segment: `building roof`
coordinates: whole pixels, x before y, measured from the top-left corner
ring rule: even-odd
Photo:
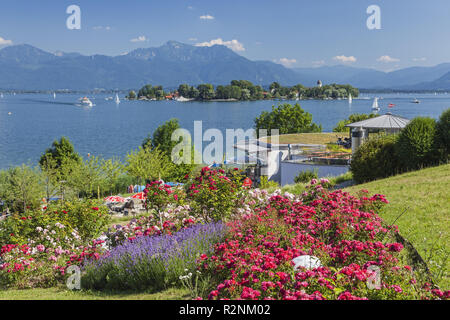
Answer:
[[[405,127],[410,121],[409,119],[399,116],[393,115],[389,112],[384,115],[369,119],[349,124],[346,125],[346,127],[354,128],[359,127],[369,129],[401,129]]]

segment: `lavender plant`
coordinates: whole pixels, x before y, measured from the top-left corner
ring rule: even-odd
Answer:
[[[158,290],[179,282],[179,276],[184,274],[186,269],[194,272],[197,258],[203,253],[208,254],[212,252],[214,244],[222,240],[226,232],[226,226],[221,223],[211,223],[202,225],[198,224],[171,235],[163,235],[150,237],[146,236],[141,236],[116,247],[95,261],[90,261],[85,264],[82,279],[82,286],[87,289],[102,290]]]

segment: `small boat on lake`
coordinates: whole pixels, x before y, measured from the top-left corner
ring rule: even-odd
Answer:
[[[176,98],[173,100],[180,102],[187,102],[192,100],[193,99],[186,98],[182,96],[180,96]]]
[[[349,93],[348,100],[349,103],[352,103],[352,97],[351,93]]]
[[[79,99],[80,103],[81,106],[88,107],[92,107],[93,105],[93,104],[90,100],[89,98],[85,97]]]
[[[120,100],[118,94],[116,93],[115,99],[115,103],[118,104],[120,103]]]
[[[416,97],[412,102],[412,103],[416,103],[416,104],[420,103],[420,102]]]
[[[378,104],[378,99],[379,98],[375,97],[372,105],[372,111],[379,111],[380,109],[380,108]]]

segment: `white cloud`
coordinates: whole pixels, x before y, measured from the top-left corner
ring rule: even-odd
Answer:
[[[111,27],[109,26],[95,26],[91,29],[96,30],[101,30],[110,31],[111,29]]]
[[[228,41],[224,41],[220,38],[218,38],[208,42],[204,42],[195,44],[195,46],[204,47],[210,47],[214,45],[223,45],[229,48],[234,51],[245,51],[245,49],[242,43],[235,39]]]
[[[191,6],[186,7],[190,10],[193,10],[193,7]]]
[[[147,36],[139,36],[139,37],[131,39],[130,41],[133,42],[144,42],[149,40],[145,37]]]
[[[423,62],[427,60],[427,58],[426,57],[423,57],[419,58],[413,58],[412,60],[416,62]]]
[[[208,14],[200,16],[200,19],[205,20],[211,20],[215,19],[215,17],[211,15]]]
[[[353,56],[349,56],[341,55],[342,56],[337,56],[333,57],[333,60],[339,61],[343,63],[351,63],[356,62],[357,59]]]
[[[295,59],[283,58],[281,58],[277,60],[274,60],[274,62],[281,64],[286,67],[288,68],[292,66],[293,64],[297,63],[297,60]]]
[[[387,55],[383,55],[385,56],[380,56],[377,60],[378,62],[389,63],[401,61],[399,59],[391,57]]]
[[[187,40],[191,41],[197,41],[198,39],[194,37],[192,37]]]
[[[0,46],[7,45],[11,45],[13,43],[12,40],[8,40],[1,37],[0,38]]]

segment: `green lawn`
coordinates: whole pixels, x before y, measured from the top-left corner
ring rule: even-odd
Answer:
[[[0,290],[0,300],[185,300],[190,298],[187,291],[182,289],[170,289],[156,293],[108,293],[77,291],[71,291],[61,288],[55,288],[41,289],[18,290]]]
[[[325,145],[329,143],[336,143],[338,137],[344,138],[349,136],[348,132],[339,133],[333,132],[325,132],[321,133],[306,133],[288,134],[278,135],[278,143],[283,144],[294,144],[298,143],[305,144],[320,144]],[[267,140],[270,144],[272,137],[265,138],[267,139],[262,138],[263,141]]]
[[[401,213],[408,209],[395,223],[399,228],[400,233],[413,244],[420,254],[427,262],[441,287],[450,289],[450,282],[448,271],[450,265],[448,257],[450,252],[449,234],[450,224],[450,164],[440,166],[412,172],[392,177],[350,187],[343,190],[353,193],[365,188],[372,194],[377,193],[384,194],[390,202],[380,214],[391,225]]]

